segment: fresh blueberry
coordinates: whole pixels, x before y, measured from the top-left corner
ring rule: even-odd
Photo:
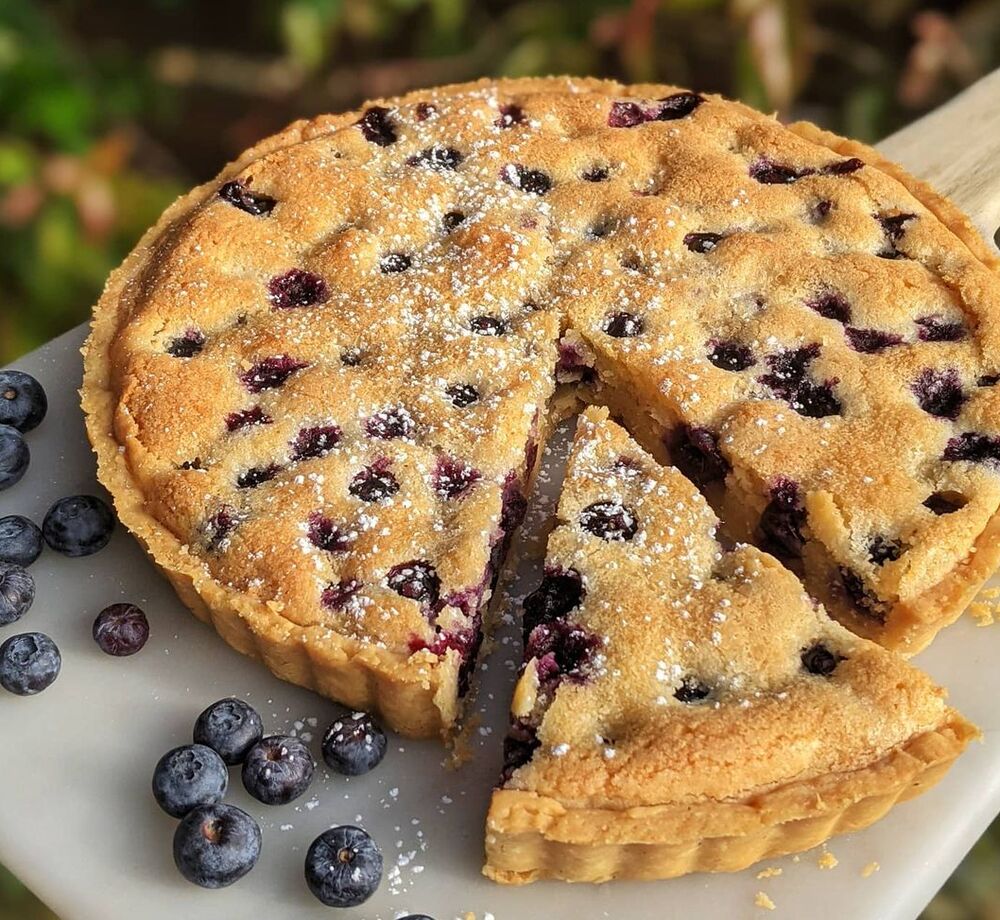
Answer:
[[[95,496],[77,495],[59,499],[48,511],[43,521],[42,531],[45,541],[52,549],[71,557],[82,557],[98,552],[106,546],[110,539],[115,526],[114,514],[105,502]]]
[[[253,797],[265,804],[272,805],[284,805],[299,797],[308,789],[312,779],[315,765],[308,747],[299,739],[288,736],[275,735],[264,738],[247,751],[242,772],[243,785]]]
[[[246,875],[256,865],[261,849],[261,830],[252,817],[237,807],[220,803],[201,806],[189,812],[179,824],[174,834],[173,849],[175,864],[185,879],[204,888],[215,889],[226,887]]]
[[[27,444],[19,431],[11,426],[0,424],[0,491],[10,488],[20,480],[28,468],[30,460],[30,452]]]
[[[209,747],[199,744],[176,747],[161,757],[155,768],[152,781],[152,791],[157,802],[166,813],[177,818],[182,817],[198,806],[211,805],[221,802],[228,788],[228,771],[221,757]]]
[[[30,520],[20,515],[10,515],[0,519],[0,562],[9,562],[24,567],[30,566],[40,555],[43,545],[43,540],[40,528]]]
[[[305,862],[305,879],[312,893],[325,905],[342,908],[358,906],[367,900],[380,885],[383,864],[381,852],[369,834],[356,826],[345,825],[326,830],[310,845]]]
[[[249,704],[234,698],[226,698],[212,704],[199,715],[194,728],[194,742],[214,749],[228,765],[242,764],[248,752],[263,737],[263,724],[260,716]]]
[[[30,431],[39,425],[45,416],[48,406],[46,394],[40,383],[29,374],[14,370],[0,371],[0,425],[7,425],[17,429],[22,433]]]
[[[143,610],[134,604],[126,603],[117,603],[104,608],[98,615],[93,625],[93,638],[102,651],[111,656],[122,657],[133,655],[143,648],[149,637],[149,623]]]
[[[23,696],[34,695],[46,689],[58,677],[61,667],[61,656],[55,643],[45,634],[34,632],[13,636],[0,645],[0,686],[12,693]]]
[[[20,619],[30,609],[35,597],[35,585],[34,580],[28,571],[19,565],[0,561],[0,626],[7,626]]]
[[[432,918],[428,915],[424,914],[411,914],[398,919],[401,920],[435,920]]]
[[[387,738],[380,726],[367,713],[356,712],[351,715],[336,719],[329,727],[322,742],[322,752],[324,760],[329,767],[344,775],[355,776],[364,774],[375,768],[382,760],[387,750]]]

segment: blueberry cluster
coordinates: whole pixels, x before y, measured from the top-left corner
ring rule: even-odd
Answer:
[[[107,546],[115,526],[115,517],[105,502],[95,496],[79,495],[58,499],[46,513],[41,527],[25,516],[15,514],[0,518],[0,628],[18,622],[34,604],[36,583],[27,569],[38,559],[45,545],[65,556],[79,557],[93,554]],[[30,463],[30,451],[23,435],[40,425],[49,408],[45,390],[35,378],[21,371],[0,371],[0,492],[12,486],[24,476]],[[63,659],[53,639],[38,631],[11,636],[0,645],[0,687],[19,695],[35,695],[51,685],[60,673]],[[117,604],[102,611],[94,625],[94,639],[103,650],[113,655],[129,655],[141,649],[150,633],[144,613],[132,604]]]
[[[229,766],[240,766],[243,785],[251,796],[265,805],[286,805],[307,792],[316,766],[308,746],[299,738],[279,734],[264,736],[263,721],[255,709],[242,700],[227,697],[212,704],[197,717],[193,732],[193,742],[168,751],[155,766],[152,782],[153,797],[166,813],[181,820],[174,833],[173,854],[178,869],[187,880],[204,888],[224,888],[241,878],[253,868],[260,856],[262,836],[259,825],[248,813],[223,801],[229,786]],[[377,844],[361,827],[341,826],[325,831],[310,845],[305,862],[305,877],[309,888],[325,905],[341,907],[357,906],[367,900],[381,883],[383,858]],[[356,776],[369,772],[383,760],[388,741],[381,727],[366,713],[357,712],[337,718],[325,733],[322,744],[323,759],[330,768],[343,775]]]

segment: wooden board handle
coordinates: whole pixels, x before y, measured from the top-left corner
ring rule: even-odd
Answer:
[[[953,199],[988,241],[1000,247],[1000,69],[979,81],[942,107],[884,140],[877,146],[887,157],[900,163],[916,176],[929,182],[939,191]]]

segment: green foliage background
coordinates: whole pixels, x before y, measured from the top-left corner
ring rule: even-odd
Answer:
[[[1000,63],[1000,0],[509,0],[105,0],[0,0],[0,364],[84,320],[106,276],[175,195],[210,176],[243,148],[298,116],[349,108],[368,97],[481,76],[566,72],[675,83],[728,94],[788,118],[809,118],[833,130],[874,141],[917,117]],[[1000,920],[999,826],[984,838],[928,910],[927,920]],[[29,920],[52,916],[0,867],[0,920]]]

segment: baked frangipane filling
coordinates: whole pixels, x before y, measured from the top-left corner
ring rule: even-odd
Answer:
[[[1000,500],[998,281],[984,245],[954,209],[870,151],[804,126],[787,127],[735,103],[669,87],[557,78],[477,83],[424,91],[300,123],[263,142],[170,208],[108,283],[87,348],[84,404],[101,474],[122,516],[193,608],[237,648],[263,658],[275,673],[356,706],[380,710],[392,726],[411,734],[435,733],[451,724],[479,637],[477,619],[514,524],[554,380],[572,383],[585,399],[614,405],[649,449],[685,468],[742,536],[803,562],[807,583],[849,627],[911,651],[955,616],[998,559],[990,528]]]
[[[501,786],[494,793],[487,822],[487,876],[515,884],[548,877],[579,881],[669,877],[693,871],[737,870],[760,859],[809,848],[830,836],[865,826],[936,781],[977,730],[944,703],[944,692],[900,657],[844,629],[804,593],[798,580],[775,559],[746,544],[727,550],[716,539],[718,520],[694,485],[673,468],[660,466],[600,409],[588,409],[579,421],[540,587],[524,601],[525,663],[514,697]]]

